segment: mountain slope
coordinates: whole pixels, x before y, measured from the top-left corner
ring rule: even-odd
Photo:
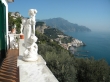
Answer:
[[[86,31],[87,32],[92,31],[90,29],[85,26],[80,26],[77,24],[70,23],[70,22],[62,18],[51,18],[53,19],[48,19],[42,20],[40,20],[44,22],[49,26],[50,26],[54,28],[58,28],[60,30],[64,32],[78,32],[83,31],[81,32]]]

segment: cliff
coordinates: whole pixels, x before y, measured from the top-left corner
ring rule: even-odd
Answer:
[[[46,23],[42,22],[36,22],[36,31],[38,31],[38,32],[43,34],[47,36],[47,37],[51,39],[52,42],[53,40],[57,42],[58,42],[59,45],[68,50],[70,46],[79,47],[79,46],[83,46],[85,44],[83,42],[79,40],[65,34],[61,31],[56,28],[52,28],[46,25]]]

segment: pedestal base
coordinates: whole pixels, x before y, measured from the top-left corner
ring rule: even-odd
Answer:
[[[46,63],[44,59],[43,59],[41,55],[38,55],[38,60],[33,62],[27,62],[23,61],[22,57],[23,58],[22,56],[19,56],[17,61],[17,65],[19,68],[20,82],[58,82],[58,81],[49,69],[46,65]]]
[[[41,55],[36,56],[39,58],[37,60],[37,58],[33,59],[36,60],[37,61],[27,62],[26,61],[29,61],[34,60],[32,59],[25,59],[25,61],[23,60],[24,55],[23,54],[26,49],[23,45],[24,40],[22,39],[20,39],[19,46],[19,56],[17,60],[17,67],[19,67],[19,72],[20,82],[58,82],[58,81],[46,65],[46,63],[44,59],[43,59]]]

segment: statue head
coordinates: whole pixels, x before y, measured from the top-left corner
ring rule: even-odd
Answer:
[[[37,12],[37,10],[35,9],[30,9],[28,14],[30,15],[28,16],[35,16]]]

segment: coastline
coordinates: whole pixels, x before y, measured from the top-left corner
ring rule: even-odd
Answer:
[[[110,45],[109,47],[110,43],[110,39],[109,35],[110,37],[110,32],[97,32],[91,31],[93,32],[76,32],[72,33],[74,32],[70,33],[66,33],[67,35],[80,39],[78,40],[82,40],[85,44],[86,42],[86,46],[82,46],[77,48],[77,50],[82,51],[90,51],[88,53],[82,52],[78,52],[78,53],[86,55],[88,55],[89,59],[90,57],[94,57],[94,59],[98,60],[103,59],[107,61],[110,66],[110,56],[109,58],[110,54],[109,56],[110,50]]]

